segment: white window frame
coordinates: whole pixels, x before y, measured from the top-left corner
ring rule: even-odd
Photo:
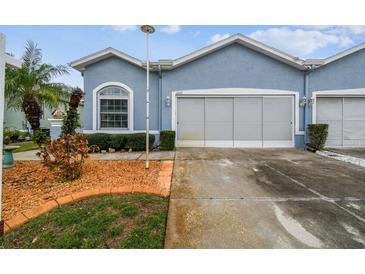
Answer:
[[[98,116],[98,129],[103,130],[128,130],[129,128],[129,95],[111,96],[113,95],[104,95],[100,96],[98,92],[98,104],[97,108]],[[127,110],[128,122],[127,120],[128,125],[126,128],[120,127],[119,128],[115,127],[101,127],[101,100],[127,100]],[[126,113],[119,112],[121,113],[116,113],[114,114],[119,114],[121,115]]]
[[[130,87],[123,83],[119,82],[106,82],[101,84],[94,89],[92,93],[93,99],[93,107],[92,109],[93,113],[92,130],[95,132],[104,130],[117,133],[118,132],[130,132],[134,130],[133,117],[134,110],[133,107],[134,103],[133,98],[133,91]],[[100,116],[100,101],[98,98],[98,92],[105,88],[110,86],[119,87],[126,90],[129,94],[128,103],[128,128],[124,129],[125,128],[100,128],[100,117],[98,120],[98,116]],[[103,99],[107,99],[107,96],[103,97]],[[113,97],[114,100],[118,97]],[[124,95],[119,98],[125,97]]]

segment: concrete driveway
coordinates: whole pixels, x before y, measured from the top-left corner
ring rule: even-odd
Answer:
[[[365,248],[365,168],[323,157],[297,149],[244,149],[186,148],[177,150],[171,193],[165,245],[166,248]]]

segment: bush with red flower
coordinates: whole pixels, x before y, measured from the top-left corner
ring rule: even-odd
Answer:
[[[67,180],[73,180],[80,177],[82,172],[82,165],[85,159],[88,155],[88,143],[85,135],[81,134],[62,134],[57,140],[48,141],[38,154],[41,158],[43,163],[51,168],[56,170],[60,176]]]

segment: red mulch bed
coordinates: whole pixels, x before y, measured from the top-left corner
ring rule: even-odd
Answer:
[[[158,177],[161,164],[159,161],[151,161],[149,170],[145,170],[144,165],[144,161],[100,161],[88,159],[84,164],[83,171],[81,178],[70,182],[66,182],[59,178],[55,173],[44,166],[38,161],[17,161],[14,168],[7,169],[3,169],[3,210],[2,215],[5,221],[13,217],[21,211],[33,208],[45,203],[50,200],[62,197],[76,192],[108,186],[115,187],[130,185],[150,186],[158,184]]]

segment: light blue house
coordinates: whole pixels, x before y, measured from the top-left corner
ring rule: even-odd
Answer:
[[[305,60],[292,56],[242,35],[238,34],[174,60],[161,60],[151,63],[150,88],[150,127],[155,135],[161,130],[176,130],[176,146],[237,147],[302,147],[306,141],[306,126],[311,123],[329,123],[328,146],[365,146],[365,43],[325,59]],[[82,73],[84,80],[85,99],[84,118],[84,132],[132,133],[145,130],[146,74],[145,63],[113,48],[108,48],[74,61],[70,65]]]

